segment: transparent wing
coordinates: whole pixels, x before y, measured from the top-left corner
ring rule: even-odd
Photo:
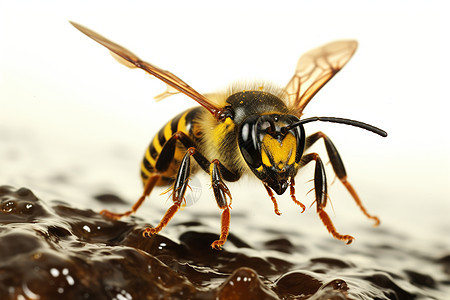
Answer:
[[[295,73],[285,88],[289,101],[288,105],[299,118],[302,114],[303,110],[312,98],[321,88],[326,83],[346,64],[353,55],[357,47],[357,41],[351,40],[343,40],[329,43],[309,51],[300,57],[298,61]]]
[[[204,96],[196,91],[182,80],[170,72],[159,68],[138,58],[135,54],[123,47],[109,40],[97,33],[81,25],[74,22],[70,22],[73,26],[83,33],[108,49],[112,52],[115,59],[126,66],[132,68],[140,68],[161,80],[167,84],[167,91],[155,97],[159,100],[176,93],[180,91],[196,101],[217,118],[221,115],[222,110]]]

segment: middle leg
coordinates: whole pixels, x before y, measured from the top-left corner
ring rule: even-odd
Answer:
[[[307,137],[306,142],[306,149],[308,148],[318,140],[322,138],[324,141],[326,149],[328,155],[333,169],[338,178],[346,188],[347,190],[352,196],[354,200],[365,216],[375,221],[374,226],[379,226],[380,222],[379,218],[375,216],[370,214],[364,206],[361,200],[353,187],[347,179],[347,174],[342,160],[336,148],[329,137],[322,132],[317,132]]]
[[[230,171],[217,160],[216,159],[210,162],[194,147],[187,148],[187,150],[181,162],[173,188],[172,198],[173,202],[172,206],[168,209],[158,225],[153,228],[146,228],[144,232],[144,236],[151,236],[161,231],[168,223],[179,209],[183,201],[188,184],[191,171],[190,164],[190,157],[192,156],[200,166],[204,170],[211,175],[211,185],[219,208],[223,210],[221,218],[221,234],[219,240],[214,241],[211,245],[214,249],[220,250],[226,240],[229,233],[231,194],[229,190],[223,181],[224,178],[230,181],[236,181],[240,176]],[[230,204],[226,201],[228,196]],[[183,135],[181,134],[180,140],[182,140]]]
[[[317,210],[319,217],[329,232],[334,237],[339,240],[346,241],[347,244],[349,244],[355,239],[349,235],[343,235],[338,233],[329,216],[324,209],[326,205],[328,196],[327,187],[327,183],[324,165],[323,165],[322,161],[317,153],[311,153],[303,156],[301,161],[302,165],[305,165],[312,161],[315,161],[314,186],[315,195],[315,199]]]

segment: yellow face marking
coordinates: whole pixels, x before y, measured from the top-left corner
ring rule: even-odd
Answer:
[[[262,159],[263,164],[267,166],[271,166],[272,165],[270,160],[265,150],[264,149],[261,153]]]
[[[272,166],[271,161],[269,157],[271,157],[273,161],[280,170],[284,168],[286,165],[290,165],[295,162],[296,144],[296,140],[293,134],[289,133],[281,142],[281,143],[268,134],[265,135],[262,141],[262,150],[261,155],[263,164],[267,166]]]
[[[296,155],[296,142],[294,145],[294,149],[289,159],[287,164],[290,165],[294,164],[295,163]]]

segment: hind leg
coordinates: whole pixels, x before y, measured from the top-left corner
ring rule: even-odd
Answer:
[[[107,210],[103,210],[99,213],[113,219],[119,219],[122,217],[128,216],[136,212],[145,200],[150,194],[155,186],[161,178],[163,178],[162,174],[168,170],[170,165],[174,160],[175,151],[176,147],[176,143],[179,139],[187,148],[196,146],[195,142],[189,137],[185,134],[181,132],[176,132],[166,141],[160,152],[154,165],[154,166],[149,163],[144,163],[145,168],[151,170],[151,174],[152,173],[148,179],[146,179],[143,192],[141,196],[132,207],[131,210],[127,211],[123,213],[117,213],[111,212]]]
[[[148,178],[148,179],[145,184],[143,193],[136,203],[132,206],[131,210],[127,211],[123,213],[117,213],[111,212],[107,210],[103,210],[99,213],[109,218],[114,219],[119,219],[122,217],[128,216],[137,211],[137,210],[141,205],[144,201],[150,194],[156,184],[161,177],[161,175],[157,173]]]

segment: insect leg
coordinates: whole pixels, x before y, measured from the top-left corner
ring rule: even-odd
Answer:
[[[137,210],[141,205],[144,201],[150,194],[156,184],[161,177],[161,173],[167,170],[171,163],[173,159],[175,151],[176,145],[176,141],[182,137],[184,138],[182,142],[187,147],[191,147],[195,146],[195,142],[191,139],[185,134],[181,132],[176,132],[170,139],[166,141],[157,159],[155,167],[156,171],[153,175],[148,178],[144,187],[143,193],[136,203],[132,206],[131,210],[127,211],[123,213],[117,213],[111,212],[107,210],[103,210],[99,213],[113,219],[118,219],[122,217],[127,216],[137,211]]]
[[[138,207],[139,208],[146,198],[151,192],[158,181],[161,177],[161,175],[157,173],[151,176],[147,181],[145,185],[143,193],[136,203],[132,206],[131,210],[127,211],[123,213],[114,213],[107,210],[103,210],[99,213],[111,219],[119,219],[122,217],[127,216],[137,211]]]
[[[211,185],[219,208],[223,209],[221,220],[221,234],[219,240],[214,241],[211,245],[212,248],[220,250],[226,240],[229,233],[230,217],[230,204],[227,203],[227,195],[231,202],[231,193],[223,181],[221,173],[221,168],[232,174],[234,174],[225,168],[217,159],[210,162],[194,147],[190,147],[187,151],[181,163],[174,186],[173,199],[174,204],[169,208],[160,222],[160,224],[154,228],[146,228],[144,232],[144,236],[150,236],[155,234],[165,227],[170,220],[178,210],[181,204],[188,184],[190,172],[190,156],[193,156],[202,168],[205,169],[207,164],[209,168],[207,172],[211,175]]]
[[[338,233],[332,222],[330,218],[323,208],[325,208],[328,195],[327,190],[327,184],[325,170],[324,166],[321,159],[317,153],[311,153],[303,156],[301,161],[302,165],[305,165],[312,161],[315,161],[314,185],[316,204],[317,208],[317,212],[320,218],[327,229],[336,239],[340,240],[345,241],[349,244],[353,241],[353,237],[349,235],[342,235]]]
[[[306,142],[306,148],[310,147],[311,145],[315,143],[318,139],[323,138],[328,156],[329,156],[332,167],[335,173],[339,179],[343,184],[351,195],[356,203],[363,213],[365,215],[370,219],[374,220],[375,222],[374,226],[379,226],[380,222],[379,218],[368,213],[361,200],[352,185],[347,180],[347,174],[342,160],[336,148],[329,137],[322,132],[317,132],[307,137]]]
[[[143,234],[147,236],[155,234],[165,227],[170,220],[178,210],[181,204],[188,184],[190,172],[190,157],[192,156],[201,168],[211,176],[211,181],[214,194],[219,208],[223,210],[221,218],[221,234],[219,240],[213,242],[211,246],[216,249],[220,249],[225,242],[229,233],[230,217],[231,194],[223,180],[231,181],[235,181],[239,179],[240,175],[234,173],[228,169],[216,159],[211,162],[195,148],[195,142],[189,136],[182,132],[176,132],[164,145],[160,155],[156,164],[156,169],[161,172],[167,169],[174,154],[175,150],[176,140],[180,141],[187,149],[186,153],[181,163],[174,186],[173,199],[174,204],[168,209],[165,215],[160,222],[160,224],[154,228],[147,228]],[[230,204],[227,203],[227,195],[230,200]]]
[[[163,148],[156,164],[156,169],[159,171],[163,171],[167,169],[173,156],[175,149],[174,147],[176,140],[180,141],[187,149],[194,148],[193,154],[191,154],[198,164],[206,173],[210,174],[210,168],[211,162],[203,155],[196,149],[196,145],[194,141],[187,135],[184,132],[178,131],[166,142]],[[223,179],[232,182],[237,181],[241,176],[227,169],[224,165],[217,161],[219,169]],[[170,159],[161,159],[163,155],[163,151],[165,156]],[[165,153],[165,148],[172,148],[174,149],[167,149],[167,153]]]
[[[181,162],[177,175],[173,188],[172,199],[173,203],[171,207],[168,209],[158,225],[153,228],[146,228],[142,234],[147,237],[151,236],[161,231],[168,223],[179,209],[182,203],[188,184],[190,172],[190,158],[191,154],[188,149]],[[195,148],[190,148],[191,149]]]
[[[219,208],[223,210],[221,217],[221,232],[219,240],[214,241],[211,245],[211,247],[217,250],[220,250],[226,241],[229,233],[230,219],[230,214],[231,202],[232,198],[229,190],[223,181],[222,176],[220,170],[220,162],[216,159],[211,162],[210,166],[211,184],[217,204],[218,204]],[[230,203],[227,203],[227,196],[229,197]]]
[[[192,147],[187,150],[194,158],[201,168],[211,176],[211,185],[217,203],[220,209],[222,209],[221,222],[221,233],[219,239],[215,241],[210,246],[216,250],[220,250],[226,241],[229,233],[231,203],[232,199],[230,191],[223,181],[224,179],[228,181],[236,181],[241,176],[229,170],[216,159],[215,159],[210,162],[197,150]],[[227,203],[227,195],[229,199],[229,203]]]

